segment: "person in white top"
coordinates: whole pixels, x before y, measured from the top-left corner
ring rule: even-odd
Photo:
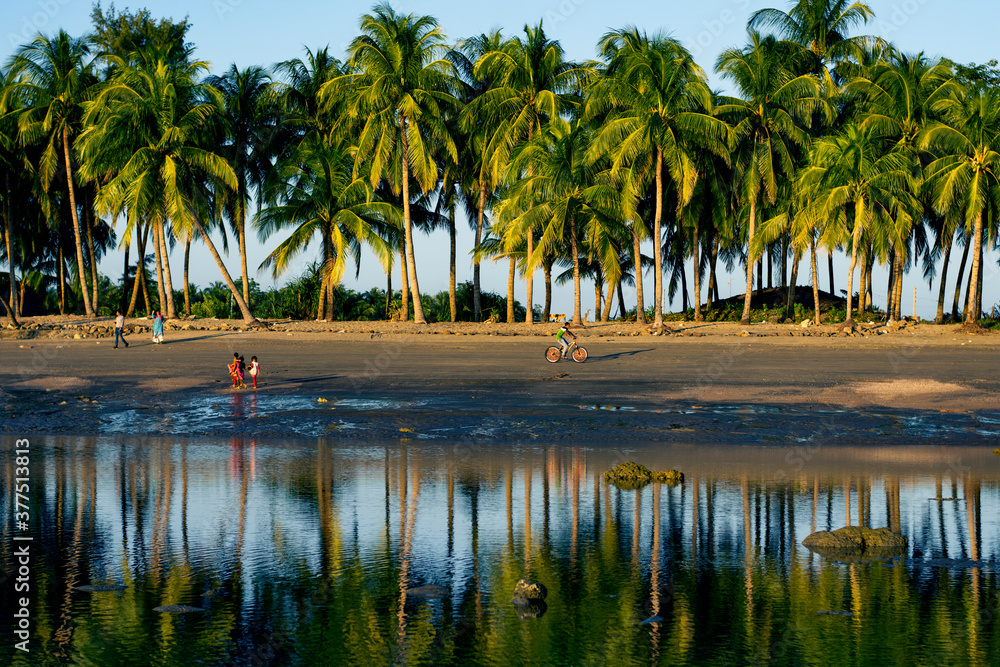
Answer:
[[[122,341],[127,349],[129,345],[124,335],[124,325],[125,319],[120,310],[116,311],[115,330],[115,340],[114,349],[118,349],[119,338]]]
[[[253,386],[256,390],[257,386],[257,377],[260,370],[260,366],[257,360],[257,356],[252,356],[251,361],[249,367],[249,374],[252,376]]]

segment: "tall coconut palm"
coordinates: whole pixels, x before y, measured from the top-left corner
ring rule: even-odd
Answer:
[[[717,59],[716,70],[735,83],[742,97],[723,98],[716,110],[719,116],[727,119],[734,128],[736,147],[733,158],[736,182],[733,187],[741,204],[749,210],[746,240],[748,251],[746,263],[746,287],[741,323],[749,324],[755,257],[753,252],[758,208],[761,204],[773,204],[777,198],[781,179],[792,179],[796,168],[796,148],[805,149],[811,139],[804,126],[816,111],[832,112],[821,100],[819,86],[811,75],[796,75],[793,67],[803,56],[801,49],[793,44],[749,30],[749,43],[744,47],[727,49]]]
[[[483,238],[484,226],[488,221],[486,215],[489,200],[496,189],[490,168],[491,164],[487,154],[489,138],[493,136],[495,129],[483,113],[479,113],[482,95],[492,87],[492,81],[483,75],[476,75],[475,64],[487,53],[498,50],[502,47],[503,39],[499,29],[464,40],[449,54],[464,85],[463,107],[459,119],[459,146],[460,164],[466,165],[460,176],[465,197],[467,214],[474,228],[473,269],[473,318],[477,323],[482,319],[481,296],[481,261],[476,253]]]
[[[888,142],[871,129],[864,130],[851,123],[837,135],[818,140],[810,150],[809,165],[800,176],[800,189],[812,207],[811,216],[846,223],[851,239],[851,261],[848,278],[846,325],[853,327],[853,274],[856,267],[862,234],[869,229],[890,228],[893,224],[910,225],[921,208],[915,197],[917,166],[912,156],[904,151],[891,149]]]
[[[850,59],[861,60],[865,52],[885,43],[881,39],[868,36],[848,36],[848,31],[855,27],[867,23],[875,14],[867,4],[850,0],[795,0],[788,12],[772,8],[761,9],[752,14],[747,27],[754,30],[773,27],[781,37],[807,48],[814,58],[813,73],[820,74],[829,86],[833,86],[831,66]]]
[[[664,166],[677,194],[677,200],[681,206],[691,198],[698,177],[693,154],[699,150],[724,156],[730,130],[725,123],[711,115],[712,97],[703,72],[677,40],[659,34],[648,36],[633,26],[606,33],[599,45],[599,50],[608,63],[604,76],[594,84],[587,107],[587,117],[604,116],[605,120],[589,151],[592,160],[604,155],[611,156],[611,173],[627,172],[624,182],[631,185],[628,192],[633,218],[637,209],[636,204],[651,181],[655,184],[655,211],[652,230],[654,253],[655,326],[663,327],[662,299],[663,295],[662,221],[665,196]]]
[[[101,190],[96,203],[99,209],[108,211],[127,210],[130,226],[142,219],[168,220],[181,232],[191,225],[211,253],[247,324],[258,324],[224,264],[204,225],[206,197],[199,187],[210,181],[218,188],[236,189],[235,174],[223,157],[200,143],[221,109],[222,101],[217,89],[197,81],[208,65],[199,61],[179,63],[170,58],[166,47],[149,46],[138,64],[119,61],[118,71],[87,111],[88,127],[79,140],[88,177],[116,167],[115,175]],[[129,155],[123,166],[120,162],[122,154]]]
[[[934,106],[945,122],[929,125],[921,139],[921,146],[931,151],[937,158],[926,167],[926,174],[935,208],[944,215],[956,208],[962,212],[966,228],[971,230],[972,263],[964,322],[971,324],[979,319],[979,288],[984,225],[990,212],[995,216],[1000,209],[1000,89],[983,86],[939,99]]]
[[[270,77],[260,66],[250,66],[241,70],[234,64],[221,76],[208,77],[207,83],[216,87],[222,94],[224,109],[220,119],[223,138],[221,153],[228,161],[237,179],[236,190],[226,203],[227,216],[237,236],[241,265],[243,298],[250,305],[250,279],[247,267],[246,238],[247,208],[253,195],[260,196],[267,174],[271,167],[270,145],[278,120],[277,98],[271,87]]]
[[[65,170],[70,212],[75,237],[78,273],[86,315],[94,315],[87,284],[81,229],[77,204],[71,144],[77,134],[81,115],[81,106],[94,82],[89,61],[89,49],[85,39],[72,37],[64,31],[59,31],[54,37],[38,36],[34,41],[19,48],[10,62],[9,75],[16,79],[11,92],[22,100],[24,109],[19,119],[22,141],[26,143],[44,141],[38,172],[46,189],[51,184],[61,158]]]
[[[16,244],[13,237],[13,198],[14,190],[11,184],[18,170],[24,166],[25,154],[17,144],[17,116],[19,112],[14,97],[6,94],[7,86],[7,74],[0,69],[0,214],[4,219],[3,233],[4,241],[3,249],[8,267],[9,298],[6,303],[8,310],[8,322],[17,327],[18,321],[19,303],[15,270],[16,260]]]
[[[424,192],[433,191],[438,173],[433,153],[437,150],[445,151],[457,161],[456,145],[447,132],[442,105],[458,106],[458,101],[452,92],[455,86],[454,66],[442,56],[445,50],[444,35],[434,17],[397,14],[388,4],[380,4],[361,18],[361,35],[354,39],[349,48],[349,66],[357,72],[336,78],[321,89],[321,98],[342,97],[347,89],[353,89],[351,114],[362,126],[357,142],[357,170],[366,170],[372,187],[385,177],[402,189],[403,221],[408,277],[413,298],[415,322],[426,323],[420,299],[410,213],[410,173]],[[398,177],[393,173],[398,164]]]
[[[526,165],[532,165],[531,174],[513,185],[509,196],[501,205],[520,213],[512,220],[510,232],[516,239],[531,229],[541,230],[541,237],[531,262],[536,266],[559,245],[568,244],[570,260],[573,268],[574,296],[574,323],[581,324],[580,255],[584,235],[596,238],[614,227],[621,209],[620,194],[613,186],[597,182],[595,166],[585,156],[590,137],[586,127],[580,120],[570,122],[557,118],[551,120],[540,134],[514,152],[510,169],[526,174]],[[597,258],[605,268],[613,272],[612,280],[620,277],[617,251],[612,243],[596,242],[592,246],[604,254]]]
[[[580,66],[565,60],[563,50],[559,42],[548,38],[539,22],[535,27],[524,25],[525,38],[515,36],[505,41],[499,48],[484,53],[474,67],[477,78],[489,81],[492,85],[477,98],[474,115],[484,119],[490,130],[484,149],[494,177],[507,170],[512,151],[523,142],[529,141],[548,122],[558,117],[570,107],[575,93],[581,90],[585,79],[594,72],[588,65]],[[527,245],[526,266],[526,322],[533,322],[533,275],[534,229],[525,229]],[[529,176],[532,165],[525,164]]]
[[[352,178],[353,161],[346,146],[325,141],[316,135],[310,135],[278,169],[267,191],[267,205],[256,215],[253,224],[262,243],[277,231],[291,227],[293,232],[261,263],[261,268],[272,267],[274,277],[282,275],[292,265],[292,261],[318,234],[323,248],[322,278],[330,310],[335,288],[340,281],[349,257],[359,258],[362,245],[369,246],[387,269],[391,263],[391,249],[378,233],[379,227],[397,217],[397,210],[389,204],[374,202],[372,187],[363,179]],[[327,310],[320,303],[320,312]]]

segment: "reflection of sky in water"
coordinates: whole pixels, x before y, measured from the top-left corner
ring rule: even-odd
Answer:
[[[744,572],[775,573],[759,594],[781,600],[788,571],[812,571],[820,581],[847,576],[847,566],[812,555],[800,543],[809,532],[858,523],[861,516],[873,527],[888,526],[897,496],[900,528],[910,541],[906,560],[889,566],[907,568],[913,587],[928,599],[938,596],[940,569],[950,567],[959,579],[974,571],[993,578],[963,585],[996,586],[1000,551],[1000,459],[984,447],[724,447],[631,443],[627,449],[569,447],[561,445],[401,443],[340,446],[321,441],[264,441],[247,438],[143,440],[106,438],[33,438],[35,484],[47,513],[40,538],[51,541],[59,529],[63,546],[75,537],[87,560],[75,584],[114,581],[157,592],[156,604],[198,604],[203,591],[223,587],[246,618],[293,624],[300,615],[269,599],[294,591],[308,599],[323,582],[345,581],[362,573],[367,587],[386,587],[389,599],[403,589],[432,584],[443,586],[456,610],[478,593],[489,613],[502,615],[509,609],[510,583],[527,570],[545,574],[554,593],[549,615],[572,613],[568,582],[610,558],[622,560],[597,582],[603,600],[618,598],[629,580],[646,592],[627,604],[640,605],[654,575],[661,584],[694,567],[710,580],[742,592]],[[622,492],[603,483],[602,471],[627,458],[657,469],[676,467],[686,474],[684,485]],[[188,592],[157,583],[173,573],[197,583]],[[74,615],[110,613],[76,599]],[[261,404],[244,399],[235,409],[251,415]],[[48,553],[64,563],[68,552],[55,547]],[[720,619],[697,617],[691,622],[710,625]],[[12,511],[5,493],[0,511]],[[10,544],[8,523],[1,538]]]

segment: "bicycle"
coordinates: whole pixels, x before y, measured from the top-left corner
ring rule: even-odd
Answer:
[[[589,355],[586,349],[580,345],[574,340],[567,349],[567,356],[575,362],[580,363],[586,361]],[[545,359],[551,363],[557,363],[562,357],[562,351],[560,346],[549,346],[545,352]]]

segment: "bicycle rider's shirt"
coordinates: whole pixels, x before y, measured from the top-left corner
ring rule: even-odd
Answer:
[[[566,326],[562,326],[559,330],[556,336],[556,340],[560,340],[559,341],[563,340],[564,336],[567,332]]]

